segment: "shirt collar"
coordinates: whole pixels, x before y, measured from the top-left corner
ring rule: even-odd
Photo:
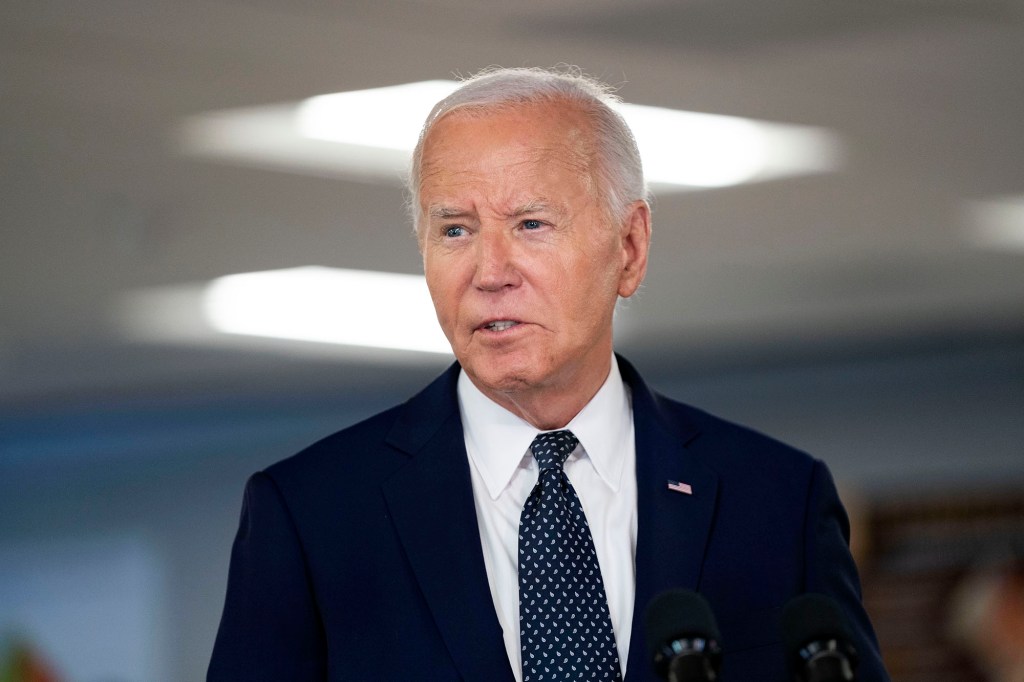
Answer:
[[[517,469],[529,467],[532,463],[528,450],[539,430],[491,400],[476,387],[462,370],[457,381],[457,391],[468,455],[485,483],[490,497],[496,500],[508,486]],[[565,427],[576,435],[601,479],[615,492],[619,490],[624,462],[622,454],[631,444],[633,435],[630,399],[614,356],[608,377],[595,395]]]

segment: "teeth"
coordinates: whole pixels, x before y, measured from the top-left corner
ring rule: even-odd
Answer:
[[[502,320],[504,321],[497,321],[487,324],[486,327],[488,330],[497,331],[503,331],[508,329],[519,323],[512,321]]]

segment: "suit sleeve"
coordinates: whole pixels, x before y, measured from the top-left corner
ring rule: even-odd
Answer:
[[[882,662],[878,642],[867,614],[863,607],[858,573],[849,548],[849,522],[830,473],[823,463],[815,461],[809,493],[805,532],[807,547],[805,571],[805,591],[813,593],[825,594],[837,600],[845,613],[859,657],[857,679],[861,682],[888,682],[889,678]]]
[[[224,610],[207,676],[208,682],[288,680],[298,682],[326,679],[326,650],[324,633],[308,573],[304,554],[295,526],[277,486],[266,473],[258,473],[250,478],[246,486],[240,523],[232,551]]]

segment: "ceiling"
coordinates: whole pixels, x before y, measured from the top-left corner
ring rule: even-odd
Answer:
[[[626,101],[828,128],[844,142],[844,166],[836,172],[712,190],[658,195],[655,202],[655,247],[646,286],[621,312],[620,347],[651,362],[672,363],[793,351],[821,352],[956,338],[1019,339],[1024,332],[1024,251],[978,243],[977,204],[1024,195],[1024,6],[1019,0],[635,0],[528,0],[514,3],[473,0],[312,0],[295,4],[273,0],[6,0],[0,14],[0,403],[17,406],[57,400],[193,390],[258,390],[378,379],[396,362],[413,374],[432,372],[444,360],[257,344],[235,347],[132,340],[117,315],[125,295],[143,289],[203,282],[219,275],[310,264],[414,273],[421,269],[398,184],[293,174],[190,157],[176,147],[174,131],[186,117],[211,110],[295,101],[312,95],[468,74],[489,64],[538,66],[573,64],[618,86]]]

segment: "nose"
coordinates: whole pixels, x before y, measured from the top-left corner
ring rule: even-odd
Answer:
[[[498,291],[508,287],[516,287],[521,279],[515,263],[515,246],[512,242],[513,238],[506,231],[499,229],[483,229],[478,233],[476,242],[477,256],[477,264],[474,276],[474,286],[485,291]]]

